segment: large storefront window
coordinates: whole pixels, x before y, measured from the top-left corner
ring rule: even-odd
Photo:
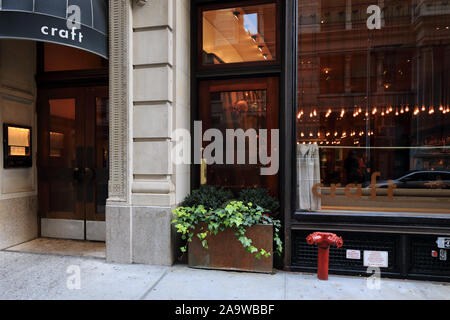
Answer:
[[[450,213],[450,5],[442,1],[410,0],[388,1],[352,0],[331,0],[303,1],[299,0],[298,103],[297,126],[297,170],[298,176],[297,209],[306,211],[337,210],[432,213],[441,214]]]

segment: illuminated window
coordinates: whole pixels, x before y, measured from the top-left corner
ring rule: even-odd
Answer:
[[[31,128],[12,125],[4,124],[4,168],[19,167],[28,167],[32,166],[31,153]]]
[[[275,3],[259,5],[203,11],[202,18],[203,33],[202,50],[202,60],[203,64],[224,64],[235,63],[272,61],[277,59],[277,6]]]

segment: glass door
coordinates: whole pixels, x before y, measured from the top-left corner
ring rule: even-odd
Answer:
[[[108,91],[106,87],[94,88],[65,88],[40,90],[38,111],[39,133],[38,161],[39,209],[41,220],[41,236],[85,240],[104,240],[105,226],[105,207],[107,198],[109,129]]]
[[[228,188],[236,192],[247,187],[263,187],[268,189],[272,195],[278,196],[278,173],[267,175],[261,174],[261,168],[267,166],[261,160],[261,155],[273,156],[273,150],[280,151],[271,144],[279,142],[271,141],[271,131],[278,128],[278,78],[259,78],[201,81],[199,87],[199,109],[203,132],[203,158],[200,173],[202,183]],[[210,129],[220,132],[221,136],[223,156],[218,158],[218,149],[215,150],[215,163],[208,165],[207,154],[212,142],[206,138]],[[219,141],[215,138],[214,143]]]

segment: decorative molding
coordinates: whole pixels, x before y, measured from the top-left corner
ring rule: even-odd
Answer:
[[[110,18],[110,85],[109,89],[110,101],[110,166],[109,197],[108,202],[129,202],[129,130],[130,86],[130,47],[130,0],[116,0],[109,2]]]
[[[148,0],[135,0],[135,3],[139,6],[145,6],[143,5],[147,4]]]

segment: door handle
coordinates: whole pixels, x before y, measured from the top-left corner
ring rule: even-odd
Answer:
[[[73,171],[73,175],[74,179],[78,182],[82,182],[83,180],[84,173],[84,169],[80,168],[74,168]]]
[[[86,178],[88,181],[92,181],[95,177],[95,170],[90,168],[84,168],[84,170]]]

